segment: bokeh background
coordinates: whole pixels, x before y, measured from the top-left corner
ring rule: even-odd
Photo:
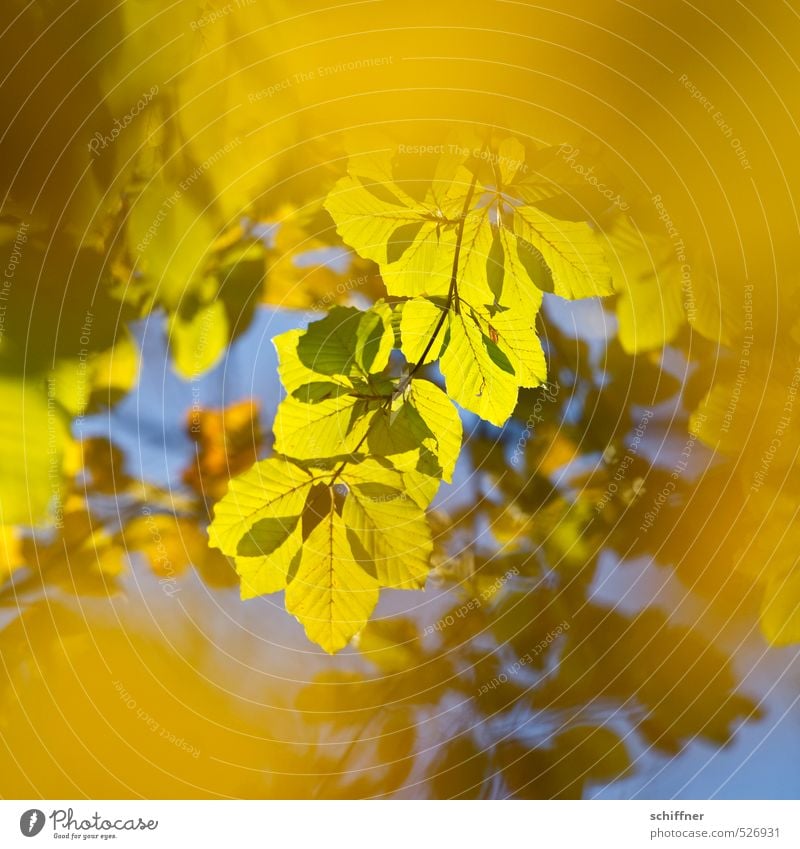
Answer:
[[[800,12],[796,2],[430,2],[374,0],[338,4],[263,0],[77,0],[69,4],[6,0],[0,13],[0,259],[0,795],[26,798],[383,797],[412,798],[796,798],[800,789],[800,573],[797,560],[800,336],[796,279]],[[281,394],[271,337],[320,317],[333,302],[365,306],[385,293],[376,267],[344,247],[321,204],[354,150],[445,144],[485,129],[558,154],[542,162],[543,179],[562,188],[551,209],[567,215],[577,206],[611,244],[617,296],[571,304],[547,295],[539,323],[551,371],[548,386],[526,392],[503,431],[464,414],[467,437],[453,484],[443,486],[431,513],[437,545],[425,593],[384,592],[372,623],[334,659],[310,644],[277,595],[241,603],[233,566],[207,545],[206,525],[230,478],[271,452],[271,422]],[[411,180],[429,171],[431,158],[420,152],[399,159]]]

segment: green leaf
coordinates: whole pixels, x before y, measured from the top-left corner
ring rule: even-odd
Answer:
[[[293,532],[297,525],[300,517],[296,515],[287,517],[268,517],[259,519],[239,541],[237,547],[237,555],[244,557],[261,557],[271,554],[279,548]]]
[[[795,569],[791,572],[771,575],[766,584],[761,606],[761,627],[765,636],[773,645],[782,646],[800,642],[800,571]]]
[[[344,647],[366,623],[378,600],[378,582],[364,570],[355,557],[348,540],[346,523],[333,509],[316,527],[303,544],[297,570],[286,590],[286,608],[303,624],[307,636],[329,653],[334,653]]]

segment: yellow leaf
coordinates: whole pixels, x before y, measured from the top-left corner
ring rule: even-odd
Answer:
[[[387,149],[371,155],[353,157],[348,166],[349,174],[335,185],[325,202],[325,206],[337,224],[337,231],[346,243],[354,247],[361,255],[378,263],[388,291],[394,295],[445,295],[449,288],[456,242],[457,219],[448,217],[450,197],[445,184],[431,190],[422,202],[418,202],[404,191],[392,178],[391,150]]]
[[[435,477],[416,471],[420,461],[420,450],[416,450],[392,455],[390,461],[380,461],[374,458],[367,458],[358,463],[348,463],[342,474],[342,480],[349,485],[359,483],[378,483],[405,492],[419,507],[424,509],[430,504],[438,489],[440,481]]]
[[[246,399],[219,410],[214,409],[190,410],[187,416],[187,431],[194,444],[195,461],[184,469],[182,480],[196,492],[215,499],[221,498],[227,490],[229,479],[243,472],[257,461],[263,437],[259,419],[259,404],[252,399]]]
[[[14,528],[10,526],[0,526],[0,585],[17,569],[24,564],[18,531]]]
[[[129,247],[135,261],[135,269],[153,281],[153,299],[171,311],[178,309],[193,280],[203,278],[213,245],[219,233],[211,215],[161,173],[149,181],[134,202],[127,221]]]
[[[515,309],[501,310],[490,316],[487,311],[476,312],[485,335],[492,339],[506,356],[513,367],[519,387],[534,388],[542,384],[547,378],[547,366],[543,350],[534,326],[534,315]]]
[[[456,277],[459,298],[475,308],[501,300],[501,291],[503,283],[502,260],[498,265],[498,257],[494,248],[494,232],[489,219],[491,207],[486,206],[468,211],[464,225]],[[535,288],[528,282],[530,288]]]
[[[93,386],[102,391],[104,395],[112,391],[120,394],[129,392],[137,382],[139,370],[139,353],[130,331],[126,330],[116,341],[113,347],[96,355],[93,359],[91,365],[91,374]]]
[[[619,293],[616,311],[619,326],[618,335],[623,349],[629,353],[658,349],[673,339],[685,320],[680,268],[676,262],[673,245],[663,236],[645,235],[624,218],[613,231],[610,241],[613,251],[611,263],[615,288]]]
[[[528,317],[531,324],[542,305],[543,292],[551,288],[552,276],[543,256],[537,251],[530,251],[528,244],[518,239],[506,226],[499,226],[497,236],[502,249],[503,275],[501,303]]]
[[[503,140],[499,146],[498,151],[498,165],[502,184],[507,185],[511,184],[524,165],[525,155],[525,148],[516,138],[510,137]]]
[[[512,413],[516,405],[519,385],[512,367],[506,356],[505,362],[498,356],[499,348],[489,337],[485,336],[471,316],[462,311],[459,315],[451,312],[449,324],[449,341],[441,359],[441,370],[445,377],[449,395],[461,406],[497,426],[502,426]]]
[[[0,379],[0,396],[3,400],[3,415],[0,421],[0,462],[3,472],[0,482],[0,525],[36,524],[45,518],[50,507],[54,511],[56,522],[61,520],[64,507],[63,500],[65,496],[62,480],[65,449],[71,442],[67,421],[56,400],[53,383],[46,389],[33,381],[20,381],[7,377]]]
[[[429,569],[429,560],[432,549],[430,530],[424,512],[407,493],[386,482],[391,476],[376,463],[368,460],[358,466],[359,476],[343,473],[342,478],[349,488],[343,508],[342,517],[348,529],[357,538],[352,543],[356,552],[360,547],[373,563],[378,581],[384,586],[401,589],[419,589],[424,585]]]
[[[309,473],[294,464],[280,458],[273,458],[257,463],[242,475],[232,480],[227,494],[214,507],[214,518],[209,528],[209,544],[230,556],[237,556],[240,541],[260,519],[278,517],[287,519],[300,516],[314,479]]]
[[[390,308],[380,302],[371,309],[364,311],[351,307],[334,306],[326,317],[310,324],[307,330],[298,337],[296,353],[303,365],[319,375],[338,377],[362,377],[382,371],[386,367],[394,342]]]
[[[138,517],[129,523],[124,530],[123,537],[126,551],[140,551],[147,557],[151,567],[156,574],[170,577],[183,573],[189,564],[196,564],[204,561],[207,551],[206,542],[202,537],[202,533],[194,522],[166,513],[161,513]]]
[[[121,396],[132,389],[138,377],[139,363],[139,354],[130,332],[126,328],[111,348],[72,359],[61,358],[50,373],[51,386],[58,401],[67,411],[76,416],[84,413],[94,399],[108,407]]]
[[[343,648],[357,632],[363,628],[378,600],[378,582],[364,570],[355,557],[348,540],[346,526],[342,518],[333,510],[313,530],[303,545],[297,571],[286,589],[286,608],[303,624],[307,636],[331,655]]]

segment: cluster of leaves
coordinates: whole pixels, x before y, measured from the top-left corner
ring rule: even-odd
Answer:
[[[555,542],[543,531],[529,535],[525,553],[475,558],[473,574],[452,593],[431,639],[410,618],[372,619],[358,637],[358,649],[373,668],[366,674],[327,670],[301,691],[295,703],[303,716],[327,729],[326,738],[355,741],[336,764],[325,764],[326,779],[315,789],[318,795],[351,798],[402,793],[415,766],[415,781],[425,781],[431,798],[581,798],[588,790],[636,772],[634,753],[645,747],[657,756],[674,757],[694,740],[724,746],[742,721],[760,715],[755,703],[738,692],[730,659],[695,628],[679,626],[655,608],[632,614],[611,610],[589,599],[596,563],[591,556],[581,562],[580,576],[554,575],[530,553],[533,547],[546,547],[549,562],[570,549],[574,535]],[[510,569],[518,573],[486,603],[474,604]],[[447,734],[425,733],[432,716],[446,716]]]
[[[512,138],[495,145],[489,139],[480,152],[441,156],[427,185],[404,185],[391,148],[351,157],[347,174],[330,191],[325,205],[344,241],[362,256],[377,263],[391,301],[380,301],[367,310],[337,306],[306,330],[288,332],[275,340],[286,398],[280,404],[274,424],[276,454],[232,481],[229,492],[217,505],[209,532],[211,544],[235,559],[245,598],[286,589],[286,606],[304,625],[308,636],[329,652],[339,651],[365,625],[378,599],[379,588],[417,589],[425,585],[432,542],[425,514],[441,480],[450,481],[461,446],[462,428],[455,404],[500,427],[515,410],[520,389],[539,386],[547,377],[545,357],[534,326],[544,290],[571,299],[612,293],[611,281],[600,240],[588,223],[556,219],[539,208],[525,164],[525,148]],[[447,392],[419,372],[438,359]],[[406,362],[397,367],[396,349]]]

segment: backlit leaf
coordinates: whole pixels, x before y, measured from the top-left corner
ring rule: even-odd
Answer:
[[[355,535],[358,544],[371,559],[379,582],[385,586],[404,589],[417,589],[423,586],[429,570],[429,559],[432,548],[430,532],[424,511],[404,490],[400,476],[392,470],[387,470],[370,459],[343,472],[342,479],[349,491],[345,499],[342,516],[350,534]]]
[[[499,367],[491,352],[498,349],[497,345],[483,333],[478,324],[468,313],[450,315],[448,344],[441,358],[441,368],[446,380],[448,393],[459,405],[498,426],[503,425],[516,407],[519,384],[514,373]]]

